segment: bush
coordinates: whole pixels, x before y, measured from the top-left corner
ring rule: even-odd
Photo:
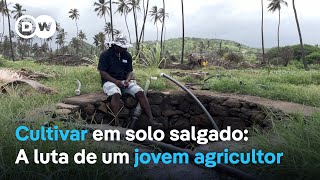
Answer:
[[[230,53],[228,53],[225,58],[226,60],[231,62],[238,63],[242,62],[244,58],[243,57],[243,56],[232,52]]]
[[[307,56],[306,57],[307,62],[310,64],[314,64],[318,62],[320,62],[320,51],[316,51],[318,52],[314,52]]]

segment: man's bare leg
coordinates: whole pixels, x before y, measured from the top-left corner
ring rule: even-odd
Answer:
[[[116,115],[119,113],[121,106],[120,108],[120,103],[121,95],[119,94],[114,94],[111,98],[111,110],[113,111],[114,115]],[[119,126],[120,123],[119,122],[118,116],[116,116],[115,119],[115,126]]]
[[[148,100],[144,94],[144,92],[137,92],[139,93],[135,93],[137,94],[135,95],[139,102],[142,108],[148,117],[149,121],[151,124],[151,125],[156,127],[157,128],[163,128],[163,125],[162,124],[155,121],[154,122],[153,116],[152,114],[150,105]]]

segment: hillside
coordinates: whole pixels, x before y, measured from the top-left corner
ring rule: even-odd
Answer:
[[[210,53],[214,52],[215,53],[219,51],[220,49],[232,52],[239,54],[242,54],[245,58],[247,60],[252,61],[256,60],[257,53],[259,53],[260,49],[251,48],[247,46],[234,41],[217,39],[192,38],[185,38],[185,55],[192,53]],[[167,54],[172,55],[178,58],[181,56],[181,52],[182,40],[181,38],[176,38],[174,39],[170,39],[165,41],[165,50]],[[147,41],[146,44],[156,44],[156,41]]]

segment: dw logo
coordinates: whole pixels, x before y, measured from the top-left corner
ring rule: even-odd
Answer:
[[[15,24],[15,30],[18,35],[22,38],[26,39],[30,39],[36,35],[40,38],[45,38],[43,39],[49,38],[55,34],[56,30],[56,24],[55,20],[51,17],[47,15],[42,15],[35,18],[32,16],[28,15],[24,15],[19,18],[18,19]]]

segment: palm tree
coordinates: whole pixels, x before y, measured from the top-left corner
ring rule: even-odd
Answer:
[[[133,12],[135,26],[136,42],[136,55],[138,55],[140,50],[139,38],[138,34],[138,30],[137,15],[137,10],[140,10],[140,0],[128,0],[128,2],[129,10]]]
[[[109,39],[110,40],[111,35],[114,33],[113,30],[114,29],[109,21],[108,23],[107,21],[107,25],[106,23],[104,30],[106,35],[107,34]]]
[[[131,36],[127,20],[127,16],[129,12],[130,12],[129,7],[126,1],[127,0],[119,0],[116,2],[113,3],[118,5],[118,7],[115,13],[119,12],[121,14],[119,15],[124,15],[125,19],[126,27],[128,32],[130,43],[132,42],[131,37]]]
[[[182,12],[182,45],[181,60],[181,64],[185,63],[184,62],[184,52],[185,38],[184,19],[184,5],[183,0],[181,0]]]
[[[62,27],[58,33],[58,34],[56,38],[56,42],[60,47],[61,52],[64,54],[63,49],[64,49],[64,45],[66,41],[65,40],[67,35],[67,31],[66,33]]]
[[[11,27],[10,18],[8,6],[7,1],[5,0],[5,4],[6,8],[5,7],[6,10],[8,22],[9,32],[10,41],[11,51],[11,57],[13,61],[15,61],[14,57],[14,53],[13,48],[12,38],[10,34],[11,34]]]
[[[2,40],[3,40],[5,29],[5,16],[7,16],[9,14],[6,8],[6,6],[4,0],[1,0],[0,3],[0,12],[2,15],[3,30],[1,35],[1,42],[3,42]]]
[[[144,12],[144,17],[143,24],[140,35],[139,42],[140,44],[143,40],[145,29],[145,25],[148,14],[149,4],[149,0],[147,0],[147,4],[145,8],[146,10]],[[143,0],[143,4],[144,6],[144,2]]]
[[[84,40],[87,40],[86,35],[82,30],[80,30],[79,37],[79,38],[81,42],[82,55],[83,57],[84,47]]]
[[[162,11],[163,11],[162,15],[161,19],[162,17],[162,24],[161,39],[161,57],[163,54],[163,37],[165,22],[166,13],[165,8],[165,0],[163,0],[163,6]]]
[[[305,58],[304,44],[303,43],[301,31],[298,18],[297,11],[295,5],[295,0],[292,0],[293,8],[295,16],[295,18],[296,22],[299,35],[300,43],[301,51],[301,55],[303,56],[301,56],[303,61],[304,67],[305,70],[309,70],[308,65]]]
[[[100,2],[95,2],[94,4],[95,8],[94,10],[97,14],[100,17],[104,17],[105,23],[106,24],[107,24],[106,15],[106,14],[110,14],[110,9],[107,5],[107,3],[103,1],[104,2],[102,2],[98,1]]]
[[[266,64],[265,58],[265,54],[264,39],[264,5],[263,1],[265,0],[261,0],[262,14],[262,20],[261,27],[262,43],[262,60],[263,64]]]
[[[277,64],[279,63],[280,49],[280,31],[281,15],[281,5],[284,4],[286,6],[288,6],[288,3],[284,0],[270,0],[268,1],[272,1],[271,2],[268,7],[268,9],[269,11],[275,13],[273,12],[277,11],[279,12],[278,27],[277,37],[278,39],[278,55]]]
[[[161,53],[162,51],[161,55],[163,55],[164,45],[164,35],[165,21],[165,17],[168,17],[168,13],[166,13],[164,8],[160,8],[158,12],[159,16],[158,14],[161,23],[162,23],[161,38],[161,44],[160,42],[161,46]]]
[[[11,13],[14,14],[15,14],[13,18],[17,20],[19,18],[25,14],[22,13],[26,12],[26,9],[23,9],[22,6],[23,5],[21,5],[17,3],[16,3],[14,7],[13,6],[14,10],[13,9]]]
[[[112,5],[112,0],[109,0],[110,15],[111,28],[111,32],[113,32],[113,20]],[[112,42],[114,39],[114,35],[115,34],[111,33]]]
[[[159,38],[158,37],[158,33],[159,35],[158,30],[159,32],[158,25],[158,21],[160,21],[160,20],[158,12],[158,8],[157,6],[153,6],[149,12],[151,17],[151,21],[152,19],[155,25],[156,25],[157,31],[157,42]]]
[[[73,20],[75,20],[77,31],[77,38],[79,35],[78,27],[77,20],[79,19],[80,15],[78,9],[74,8],[76,9],[70,9],[69,13],[68,11],[69,15],[69,19],[70,18]]]

